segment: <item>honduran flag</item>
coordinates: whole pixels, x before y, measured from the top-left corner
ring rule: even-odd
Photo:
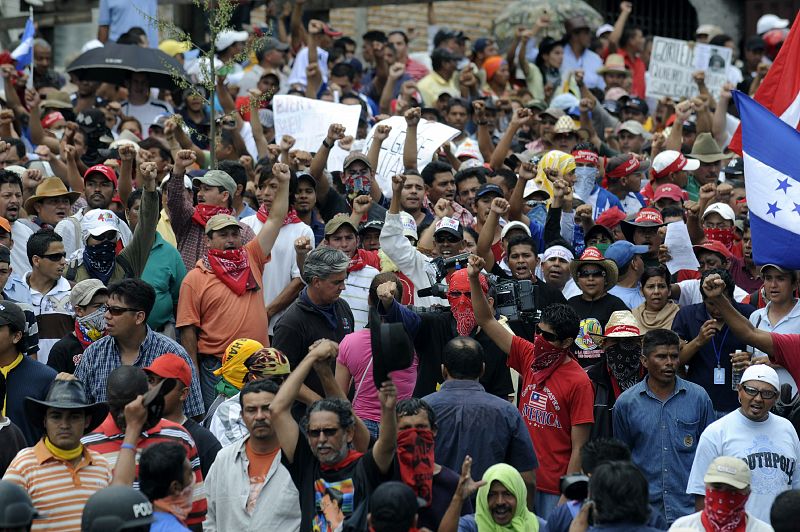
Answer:
[[[800,156],[800,132],[783,121],[759,103],[738,91],[734,91],[734,99],[741,117],[742,150],[747,186],[747,200],[750,216],[754,262],[759,265],[775,264],[788,269],[800,270]]]
[[[21,41],[18,47],[11,53],[11,57],[16,61],[16,66],[17,70],[21,70],[31,64],[33,59],[33,43],[35,31],[33,19],[32,15],[28,17]]]
[[[793,128],[797,129],[800,125],[800,13],[799,11],[787,38],[764,79],[754,95],[755,100],[764,106]],[[737,153],[742,153],[741,124],[730,142],[728,148]]]

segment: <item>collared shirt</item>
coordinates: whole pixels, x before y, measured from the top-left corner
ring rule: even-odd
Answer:
[[[569,43],[564,46],[564,55],[562,64],[560,68],[562,79],[566,79],[570,72],[580,69],[584,71],[584,82],[588,88],[596,88],[605,89],[605,84],[603,78],[596,71],[603,66],[603,62],[599,55],[587,48],[583,53],[577,58]]]
[[[626,52],[625,48],[620,48],[616,53],[623,56],[626,68],[631,72],[632,78],[632,86],[630,92],[631,95],[644,99],[646,96],[646,75],[647,67],[640,56],[632,56]]]
[[[649,483],[650,504],[663,513],[668,523],[694,511],[694,497],[686,494],[686,487],[700,436],[704,429],[715,420],[714,408],[706,391],[698,385],[677,377],[673,394],[665,400],[658,398],[649,388],[649,376],[622,393],[615,403],[613,414],[614,437],[626,443],[631,450],[632,460],[643,472]]]
[[[240,394],[237,394],[220,403],[214,412],[209,427],[209,429],[219,442],[224,447],[241,440],[250,434],[243,420],[241,414]]]
[[[457,83],[458,74],[454,73],[449,80],[445,80],[438,72],[433,71],[417,82],[418,90],[426,106],[434,106],[440,94],[447,93],[454,97],[460,97],[460,90]]]
[[[113,370],[122,365],[120,349],[114,336],[106,336],[92,343],[85,351],[75,370],[75,376],[84,383],[89,401],[107,401],[106,386],[108,377]],[[138,367],[147,367],[160,356],[166,353],[174,353],[184,359],[189,365],[192,371],[192,380],[189,396],[184,406],[185,415],[192,417],[204,414],[204,409],[197,370],[193,362],[183,347],[173,340],[161,334],[154,332],[148,325],[146,338],[139,348],[139,355],[132,365]]]
[[[435,441],[435,462],[455,470],[461,465],[466,455],[473,457],[473,478],[480,478],[491,465],[501,462],[511,465],[519,471],[529,471],[538,467],[529,434],[521,416],[513,404],[488,393],[479,382],[470,380],[448,380],[442,384],[438,391],[423,398],[435,412],[439,429]]]
[[[9,466],[3,478],[20,486],[29,494],[36,510],[45,517],[33,521],[33,530],[58,530],[62,532],[80,532],[83,508],[91,495],[109,485],[112,479],[113,471],[108,461],[98,452],[85,448],[80,462],[76,465],[54,457],[41,439],[35,446],[26,448],[20,451]]]
[[[294,532],[300,529],[301,516],[298,490],[282,460],[280,450],[272,463],[250,514],[247,510],[247,502],[251,492],[250,477],[248,472],[249,462],[245,448],[247,437],[237,443],[224,448],[218,454],[205,482],[208,496],[208,513],[203,526],[204,532],[231,531],[247,532],[268,531]]]
[[[750,315],[750,322],[758,329],[773,333],[788,334],[796,334],[800,333],[800,300],[796,300],[794,307],[782,318],[777,323],[772,324],[769,319],[769,311],[772,303],[768,302],[765,308],[758,309]],[[785,383],[792,385],[793,395],[797,392],[797,384],[791,374],[783,367],[776,368],[776,370],[779,376],[781,385]],[[752,352],[754,357],[762,357],[767,356],[767,354],[751,346],[747,346],[747,351]]]
[[[46,364],[49,352],[53,345],[65,335],[72,331],[74,327],[74,313],[70,300],[71,285],[64,277],[60,277],[56,283],[46,294],[42,294],[29,285],[30,273],[22,281],[28,291],[27,298],[20,299],[20,302],[30,304],[32,307],[38,323],[39,347],[38,360]]]

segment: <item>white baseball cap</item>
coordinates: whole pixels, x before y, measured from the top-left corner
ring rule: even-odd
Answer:
[[[534,194],[539,193],[545,196],[544,200],[550,199],[550,195],[548,191],[540,187],[535,181],[536,180],[531,179],[526,183],[523,194],[523,198],[528,198]]]
[[[184,175],[183,181],[184,183],[184,187],[188,190],[192,190],[193,186],[192,185],[192,180],[188,176]],[[160,185],[160,189],[164,190],[170,178],[169,173],[162,181]]]
[[[506,236],[511,230],[518,229],[524,230],[524,231],[530,238],[531,234],[530,229],[527,225],[522,222],[518,221],[512,221],[512,222],[505,224],[501,232],[501,239],[505,238]]]
[[[708,215],[712,213],[716,213],[720,215],[723,219],[731,221],[735,221],[735,214],[732,208],[727,204],[718,202],[712,204],[708,206],[704,212],[702,217],[703,219]]]
[[[215,42],[215,47],[217,51],[224,50],[237,42],[246,42],[249,36],[247,31],[243,31],[224,30],[217,34]]]
[[[600,38],[599,37],[606,33],[611,32],[615,29],[614,28],[613,26],[607,23],[600,25],[596,31],[596,37]]]
[[[693,171],[698,169],[700,165],[700,161],[693,159],[688,159],[680,152],[673,150],[666,150],[659,153],[653,160],[651,167],[656,178],[665,177],[671,173],[684,170],[687,171]]]
[[[748,367],[743,373],[740,382],[743,383],[750,381],[761,381],[774,387],[776,391],[780,392],[780,381],[777,372],[772,368],[764,364],[755,364]]]
[[[416,241],[419,237],[417,229],[417,225],[413,216],[405,211],[400,211],[400,217],[404,236],[412,238]]]
[[[85,238],[89,236],[98,236],[111,231],[119,232],[120,219],[114,212],[104,209],[94,209],[87,212],[81,220],[81,228]]]
[[[789,19],[783,19],[773,14],[765,14],[758,19],[757,24],[757,34],[761,35],[773,29],[783,29],[788,27],[789,23]]]

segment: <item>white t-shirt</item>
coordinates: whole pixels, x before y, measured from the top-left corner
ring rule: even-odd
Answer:
[[[758,309],[750,315],[750,320],[756,328],[766,331],[784,334],[800,334],[800,299],[789,313],[780,320],[777,324],[773,325],[769,322],[768,313],[771,303],[768,302],[765,308]],[[794,379],[788,371],[784,368],[775,368],[780,380],[780,384],[791,384],[793,396],[797,392],[798,386]],[[753,352],[755,357],[762,357],[767,354],[748,345],[748,351]]]
[[[702,512],[697,512],[677,519],[672,525],[669,530],[694,530],[706,532],[706,529],[702,523],[701,518]],[[774,532],[772,527],[763,521],[753,516],[748,513],[745,532]]]
[[[687,494],[705,495],[703,478],[711,462],[718,456],[731,456],[740,458],[749,464],[751,472],[751,492],[745,508],[749,513],[765,522],[770,522],[770,510],[775,497],[784,491],[800,488],[800,475],[797,470],[797,461],[800,457],[800,441],[790,421],[771,413],[764,422],[756,422],[747,418],[737,409],[708,426],[700,438],[690,474],[687,489]]]
[[[681,293],[678,302],[679,306],[683,307],[694,304],[698,304],[703,302],[702,295],[700,289],[700,279],[688,279],[677,283],[681,289]],[[735,301],[740,302],[749,295],[746,291],[735,285],[734,290],[734,297]]]
[[[271,303],[289,284],[293,279],[301,277],[301,273],[296,262],[296,254],[293,241],[302,236],[308,237],[313,247],[314,235],[312,229],[306,224],[302,222],[282,226],[271,251],[270,260],[264,267],[263,278],[263,293],[265,306]],[[242,223],[252,228],[255,234],[259,233],[264,224],[255,215],[242,218]],[[268,334],[273,335],[274,325],[286,310],[283,310],[270,317]]]
[[[142,137],[146,139],[149,135],[149,126],[154,123],[159,115],[166,114],[174,114],[172,106],[166,102],[159,100],[151,99],[142,105],[134,105],[127,101],[122,103],[122,111],[125,116],[130,116],[134,117],[140,122],[142,129]]]

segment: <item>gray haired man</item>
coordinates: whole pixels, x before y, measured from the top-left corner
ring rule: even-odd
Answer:
[[[339,296],[345,288],[348,267],[350,260],[344,252],[325,246],[321,246],[308,253],[304,262],[298,259],[298,264],[302,263],[302,279],[306,285],[275,326],[271,345],[286,354],[292,368],[296,368],[308,352],[311,345],[318,340],[327,339],[339,342],[348,334],[354,331],[354,319],[349,304]],[[321,396],[325,396],[322,386],[315,372],[311,372],[305,382],[310,389]]]

